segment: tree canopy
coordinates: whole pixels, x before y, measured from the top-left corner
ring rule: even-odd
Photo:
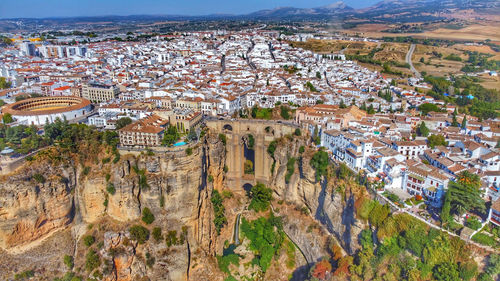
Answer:
[[[5,77],[0,77],[0,89],[7,89],[11,87],[11,83],[7,81]]]
[[[451,211],[460,215],[468,211],[472,210],[476,210],[481,212],[485,212],[486,208],[485,203],[481,196],[482,192],[479,189],[481,185],[479,176],[466,171],[458,174],[456,181],[450,181],[448,185],[448,189],[447,193],[446,200],[449,200]]]
[[[118,130],[132,123],[132,119],[128,117],[123,117],[119,119],[116,122],[115,128]]]
[[[442,110],[435,104],[427,103],[425,103],[421,105],[417,108],[422,112],[423,115],[426,115],[430,112],[441,112]]]
[[[165,131],[164,136],[162,141],[163,145],[170,146],[171,146],[176,143],[179,139],[180,138],[180,134],[178,132],[176,127],[174,126],[169,126],[167,130]]]
[[[418,128],[417,129],[417,133],[421,136],[426,137],[428,136],[430,131],[426,125],[425,122],[421,122]]]
[[[250,196],[252,199],[249,206],[249,209],[252,209],[258,212],[261,211],[265,211],[269,208],[270,202],[272,198],[272,190],[261,183],[258,183],[250,189]]]
[[[431,148],[434,148],[436,146],[446,146],[447,143],[443,135],[435,135],[433,134],[427,138],[428,144]]]
[[[325,150],[320,150],[314,154],[310,162],[311,167],[313,167],[316,171],[316,180],[319,181],[321,177],[327,174],[327,169],[329,161],[328,158],[328,154]]]

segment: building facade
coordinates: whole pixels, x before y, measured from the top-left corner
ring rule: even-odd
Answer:
[[[82,87],[82,97],[91,101],[95,103],[103,102],[111,100],[117,98],[120,92],[119,88],[113,85],[109,85],[96,83],[85,83]]]

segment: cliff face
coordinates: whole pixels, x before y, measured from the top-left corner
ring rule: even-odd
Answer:
[[[4,249],[22,245],[36,240],[51,232],[65,228],[72,222],[74,215],[74,203],[71,191],[72,187],[75,186],[75,174],[72,168],[60,166],[55,167],[51,166],[37,166],[24,169],[23,172],[3,179],[0,184],[0,247]],[[43,175],[43,179],[35,175]],[[38,178],[38,182],[33,178]]]
[[[355,219],[355,207],[354,209],[355,196],[349,193],[345,194],[335,191],[337,183],[334,178],[324,178],[316,182],[316,171],[311,167],[309,163],[312,157],[313,151],[307,150],[301,155],[299,151],[301,145],[307,147],[304,139],[283,140],[278,146],[274,154],[274,158],[276,162],[271,186],[278,196],[280,198],[297,206],[301,206],[306,207],[311,216],[321,223],[322,227],[329,233],[335,237],[346,252],[352,253],[359,248],[358,236],[364,227],[363,223]],[[288,159],[293,156],[297,157],[295,172],[291,177],[289,183],[286,183],[285,178],[287,171],[287,166]],[[321,257],[322,252],[321,247],[316,248],[306,247],[307,250],[311,252],[310,258],[316,260]]]
[[[225,188],[224,170],[226,159],[225,145],[214,134],[206,136],[194,149],[192,155],[187,155],[184,151],[166,154],[122,155],[118,163],[86,163],[87,167],[70,162],[59,165],[36,162],[29,164],[18,173],[0,181],[0,247],[16,255],[19,251],[13,250],[28,248],[39,243],[41,238],[59,230],[71,229],[73,234],[74,257],[82,257],[74,263],[84,267],[84,258],[88,249],[82,245],[81,236],[92,234],[104,244],[100,249],[100,255],[112,268],[105,280],[134,280],[138,276],[148,276],[154,280],[216,280],[222,276],[214,256],[221,253],[226,240],[231,241],[236,216],[247,198],[239,197],[228,199],[225,213],[228,223],[219,236],[216,233],[211,195],[214,188],[220,191]],[[285,138],[279,141],[274,156],[276,163],[269,186],[275,191],[273,206],[277,214],[284,216],[284,230],[301,251],[306,261],[312,263],[327,255],[328,240],[331,233],[348,253],[359,248],[357,238],[363,226],[354,219],[354,196],[333,191],[336,182],[324,180],[317,183],[314,170],[308,165],[313,152],[308,150],[301,154],[299,150],[302,145],[307,147],[305,138]],[[155,223],[147,228],[160,227],[163,232],[163,242],[148,242],[143,245],[130,245],[128,229],[132,224],[141,224],[142,210],[147,207],[155,215]],[[176,231],[178,237],[183,233],[182,243],[166,247],[164,239],[168,232]],[[292,156],[297,158],[294,173],[286,184],[287,161]],[[146,266],[146,254],[157,256],[155,265],[151,267]],[[87,230],[87,225],[100,225],[98,229]],[[304,277],[305,268],[295,276]],[[0,279],[13,276],[0,274]]]

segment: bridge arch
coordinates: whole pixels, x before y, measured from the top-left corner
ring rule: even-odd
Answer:
[[[264,129],[266,133],[268,133],[274,135],[274,131],[273,127],[269,126],[266,126],[268,127],[264,127],[266,128]]]
[[[273,160],[267,151],[267,147],[273,140],[293,133],[298,126],[292,123],[287,123],[257,120],[237,119],[231,120],[226,119],[222,120],[207,120],[206,124],[209,129],[217,133],[222,133],[227,136],[226,151],[226,162],[227,168],[226,177],[229,186],[233,186],[239,188],[245,183],[255,184],[257,182],[261,182],[267,184],[271,178],[271,168]],[[245,164],[246,160],[251,160],[252,164],[247,163],[247,168],[253,166],[252,173],[245,173]],[[250,143],[249,135],[252,135],[252,139],[251,152],[248,146]]]
[[[229,124],[225,124],[223,127],[224,130],[233,131],[233,127]]]
[[[250,183],[247,183],[243,184],[242,188],[244,189],[248,196],[250,194],[251,188],[254,186]]]

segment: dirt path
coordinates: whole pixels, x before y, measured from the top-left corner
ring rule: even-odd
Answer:
[[[412,62],[412,59],[413,53],[415,50],[416,45],[415,44],[411,44],[408,52],[406,55],[406,64],[407,62],[410,66],[410,70],[414,73],[415,77],[419,79],[421,78],[421,74],[416,70]]]

